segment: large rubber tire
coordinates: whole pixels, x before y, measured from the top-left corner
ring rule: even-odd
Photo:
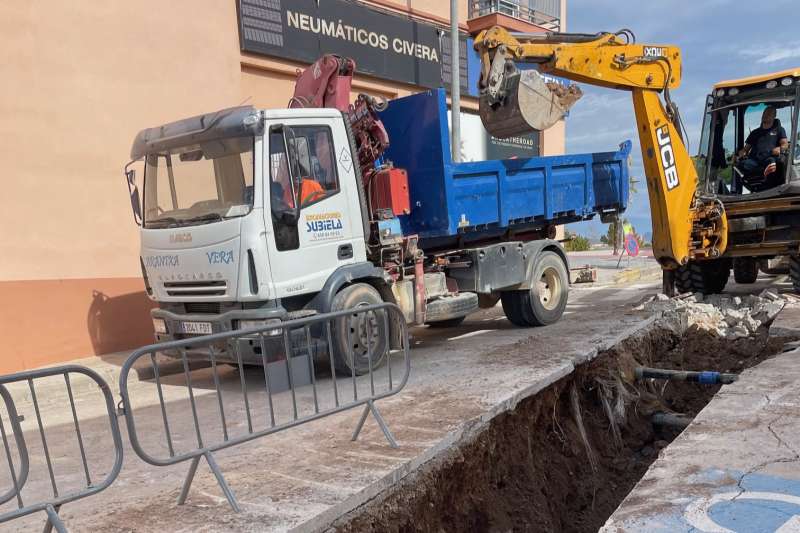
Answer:
[[[335,370],[341,375],[362,375],[368,373],[371,359],[373,371],[382,365],[388,349],[386,328],[388,321],[383,310],[372,312],[368,318],[364,313],[344,316],[333,321],[332,336]],[[382,299],[378,291],[368,284],[358,283],[346,287],[334,296],[331,306],[331,311],[338,311],[356,308],[382,303]],[[368,357],[367,331],[371,332],[369,349],[370,357]]]
[[[465,320],[466,316],[461,316],[463,317],[459,317],[438,321],[434,321],[425,323],[430,327],[433,328],[447,328],[456,327],[460,325]]]
[[[735,283],[744,284],[751,284],[755,282],[757,278],[759,270],[759,266],[755,257],[739,257],[733,259],[733,271]]]
[[[544,326],[554,323],[560,319],[567,305],[569,288],[569,281],[566,266],[560,256],[550,251],[544,251],[537,258],[531,270],[530,289],[519,291],[506,291],[501,293],[502,307],[507,318],[515,325],[522,327]]]
[[[677,290],[680,294],[689,292],[694,293],[713,294],[722,292],[730,275],[731,264],[729,259],[716,259],[718,260],[692,261],[678,268],[675,274],[675,283]]]
[[[800,294],[800,256],[793,255],[789,257],[789,276],[792,282],[793,287],[795,294]]]

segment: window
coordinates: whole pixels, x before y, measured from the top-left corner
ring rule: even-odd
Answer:
[[[732,167],[733,157],[737,150],[736,141],[736,135],[738,116],[735,107],[713,111],[712,118],[709,173],[708,178],[711,182],[713,188],[711,192],[722,193],[728,193],[731,187],[733,171]]]
[[[242,137],[217,140],[178,148],[166,152],[147,155],[145,168],[144,221],[146,228],[160,228],[204,224],[248,214],[253,205],[254,141],[253,137]]]
[[[272,132],[270,136],[270,169],[272,198],[274,206],[293,209],[297,198],[300,202],[301,209],[325,199],[340,191],[331,133],[329,127],[319,126],[287,128],[282,131]],[[288,143],[288,161],[284,142]]]
[[[743,109],[743,136],[745,140],[740,143],[742,147],[748,138],[751,132],[761,127],[762,117],[768,106],[776,109],[774,123],[782,127],[788,141],[791,142],[792,128],[792,119],[794,111],[793,105],[789,102],[772,101],[765,103],[752,104]],[[745,187],[757,192],[785,183],[787,173],[793,165],[783,156],[776,156],[777,163],[777,169],[773,175],[765,179],[761,179],[762,168],[756,168],[752,175],[745,171],[746,177],[742,177]],[[756,146],[751,147],[748,157],[760,162],[773,155],[768,151],[778,146],[776,137],[766,144],[755,142]],[[752,179],[755,175],[756,179]]]
[[[706,156],[709,146],[713,114],[711,110],[713,107],[713,97],[709,94],[706,99],[706,104],[704,118],[702,126],[701,135],[698,150],[698,155],[693,159],[698,176],[699,182],[701,189],[705,187],[706,183],[706,174],[708,163]]]
[[[744,115],[744,138],[746,139],[751,131],[760,127],[762,115],[768,104],[774,106],[777,104],[771,103],[769,104],[761,103],[747,106]],[[776,118],[788,133],[790,131],[792,118],[791,119],[792,108],[789,106],[777,107],[776,114]]]
[[[793,169],[795,180],[800,174],[800,127],[798,127],[798,130],[794,145],[794,150]]]
[[[299,202],[301,210],[322,201],[339,192],[339,185],[333,141],[330,129],[326,126],[311,126],[293,127],[285,126],[280,129],[274,129],[270,132],[269,151],[270,183],[270,202],[276,234],[276,243],[279,250],[295,249],[299,246],[295,205]]]

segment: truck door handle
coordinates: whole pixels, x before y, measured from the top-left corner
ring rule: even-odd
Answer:
[[[337,255],[339,260],[349,259],[353,257],[353,248],[352,244],[343,244],[338,247]]]

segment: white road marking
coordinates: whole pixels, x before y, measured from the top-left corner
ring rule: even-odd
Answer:
[[[475,330],[477,331],[470,332],[457,336],[449,338],[446,340],[451,341],[458,340],[470,337],[479,335],[490,332],[492,330]]]
[[[711,507],[718,503],[727,501],[749,499],[755,500],[776,501],[800,505],[800,497],[788,494],[769,492],[742,492],[736,491],[716,494],[709,498],[700,498],[688,506],[684,514],[685,519],[692,527],[708,533],[735,533],[735,532],[716,523],[708,514]],[[800,529],[800,523],[797,516],[794,516],[777,529],[775,533],[797,533]]]

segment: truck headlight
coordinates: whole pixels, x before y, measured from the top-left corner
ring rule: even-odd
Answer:
[[[167,334],[167,328],[166,323],[163,319],[157,318],[153,318],[152,323],[153,321],[153,326],[156,333],[163,334]]]
[[[275,326],[280,325],[281,321],[280,319],[264,319],[260,320],[239,320],[239,329],[264,328],[270,326]],[[278,336],[282,334],[282,329],[278,328],[274,328],[265,332],[267,336]]]

